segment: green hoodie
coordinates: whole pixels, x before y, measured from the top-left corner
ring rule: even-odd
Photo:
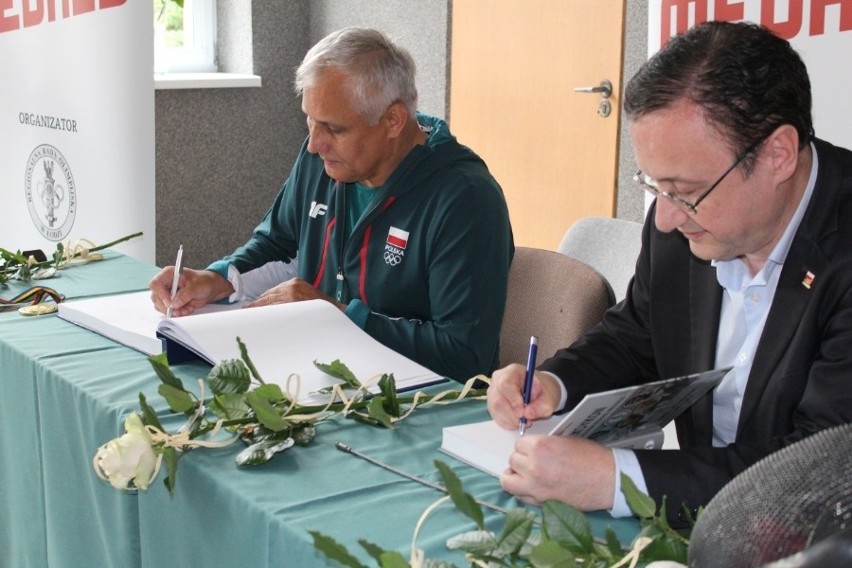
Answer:
[[[208,268],[226,277],[231,264],[241,275],[272,261],[288,261],[298,255],[299,276],[323,292],[347,304],[346,315],[377,340],[434,371],[457,381],[493,371],[498,364],[498,341],[506,297],[508,272],[514,249],[507,207],[501,189],[477,154],[456,141],[443,120],[418,114],[418,122],[430,132],[426,145],[413,148],[380,189],[347,238],[346,197],[355,188],[331,179],[325,172],[321,158],[308,152],[305,142],[290,173],[273,204],[246,244]]]

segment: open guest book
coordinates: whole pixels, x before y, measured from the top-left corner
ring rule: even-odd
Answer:
[[[718,384],[730,369],[725,368],[587,395],[570,413],[534,422],[527,427],[525,435],[540,434],[585,437],[611,447],[635,449],[658,449],[662,447],[664,427]],[[508,466],[508,461],[518,437],[518,429],[504,429],[490,420],[443,428],[442,451],[493,476],[499,476]]]
[[[285,390],[290,374],[298,374],[300,379],[298,399],[300,403],[318,403],[327,399],[327,395],[318,395],[314,392],[341,381],[317,369],[313,362],[330,363],[339,358],[359,380],[365,381],[386,373],[394,375],[398,391],[445,381],[446,379],[378,342],[352,322],[344,313],[326,301],[317,300],[242,309],[233,305],[212,304],[189,316],[167,318],[153,307],[149,291],[66,302],[59,304],[60,317],[149,355],[166,352],[171,363],[186,359],[187,352],[213,365],[225,359],[240,358],[237,336],[245,344],[249,356],[265,382],[278,384]],[[379,392],[374,383],[369,390]]]

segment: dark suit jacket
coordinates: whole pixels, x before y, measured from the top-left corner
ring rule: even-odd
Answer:
[[[791,244],[757,350],[744,395],[735,443],[725,448],[712,448],[712,393],[676,419],[680,450],[636,451],[650,493],[659,504],[665,494],[669,518],[678,525],[685,520],[682,503],[692,512],[704,505],[733,477],[771,452],[825,428],[852,421],[852,152],[815,140],[818,159],[818,179],[809,206]],[[713,266],[692,256],[687,241],[678,232],[662,233],[654,227],[652,208],[644,227],[641,253],[625,300],[607,312],[602,322],[571,347],[559,351],[539,367],[560,376],[568,390],[568,410],[589,393],[707,370],[714,366],[722,294]],[[815,275],[809,288],[803,284],[807,271]]]

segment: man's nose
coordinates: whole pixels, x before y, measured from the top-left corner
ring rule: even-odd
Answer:
[[[320,128],[309,126],[308,129],[308,133],[309,139],[307,148],[308,152],[316,154],[322,152],[325,147],[324,137]]]
[[[667,233],[673,231],[686,222],[689,216],[687,212],[682,209],[667,198],[660,196],[656,198],[655,223],[656,227],[659,231]]]

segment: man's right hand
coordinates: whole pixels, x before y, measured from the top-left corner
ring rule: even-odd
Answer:
[[[550,417],[556,409],[561,397],[561,390],[553,377],[547,374],[535,373],[531,393],[530,402],[525,408],[523,397],[523,390],[526,374],[525,367],[519,364],[512,364],[494,372],[487,393],[488,410],[492,418],[500,426],[507,429],[517,429],[520,418],[524,415],[529,422]]]
[[[185,267],[181,272],[178,290],[173,299],[171,294],[174,266],[169,266],[162,269],[149,283],[153,303],[158,311],[165,313],[168,307],[172,305],[172,315],[177,317],[191,314],[199,308],[209,303],[218,301],[231,295],[235,291],[229,281],[217,273],[207,270],[196,270]]]

